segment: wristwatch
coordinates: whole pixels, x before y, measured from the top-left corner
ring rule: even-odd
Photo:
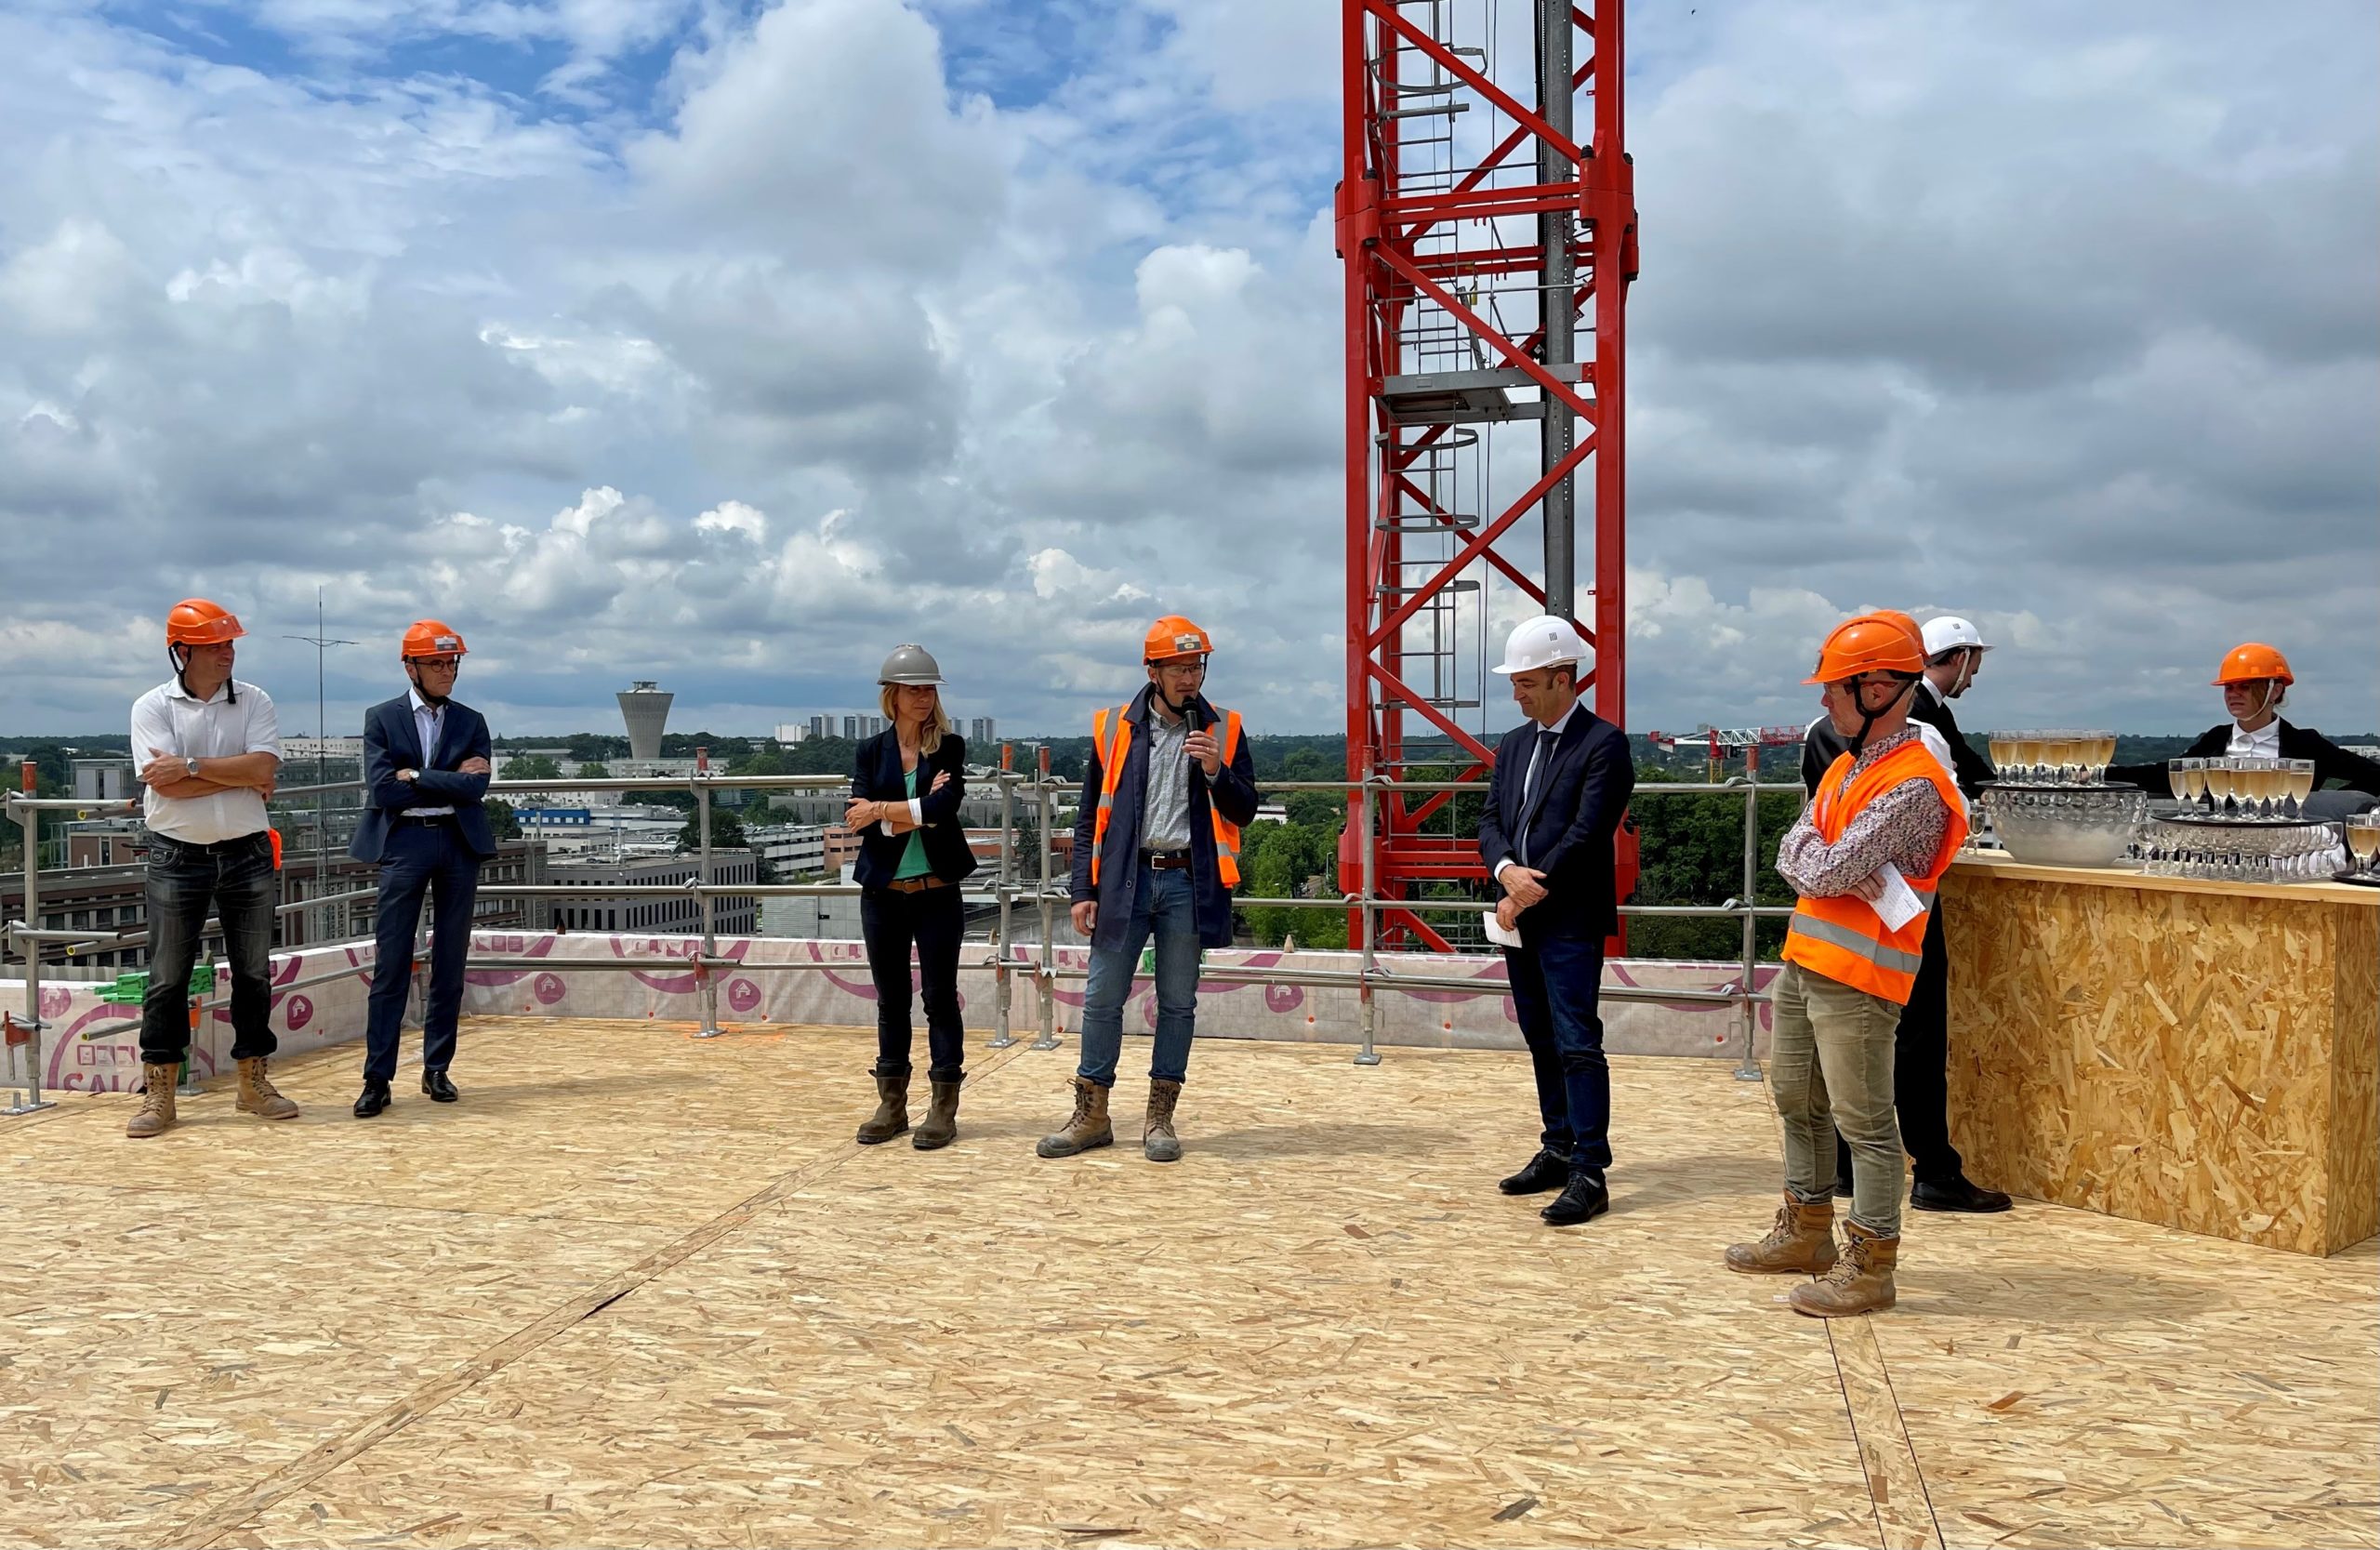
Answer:
[[[199,774],[199,760],[195,757],[185,757],[184,762],[188,776],[196,777]]]

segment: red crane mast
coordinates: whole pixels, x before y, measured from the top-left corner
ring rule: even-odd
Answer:
[[[1625,298],[1637,264],[1633,173],[1622,139],[1622,0],[1342,0],[1342,166],[1335,210],[1338,251],[1345,266],[1346,696],[1349,779],[1399,775],[1426,763],[1470,779],[1492,765],[1493,731],[1512,719],[1485,669],[1501,652],[1503,626],[1541,611],[1574,619],[1594,647],[1591,701],[1596,713],[1625,728]],[[1471,836],[1450,830],[1448,797],[1380,801],[1372,837],[1375,883],[1384,897],[1413,899],[1429,881],[1484,878]],[[1380,941],[1445,947],[1446,938],[1408,907],[1382,914]],[[1593,525],[1589,607],[1578,605],[1578,494],[1585,489]],[[1364,860],[1354,802],[1341,850],[1342,887],[1358,886]],[[1634,878],[1633,836],[1622,832],[1622,889]]]

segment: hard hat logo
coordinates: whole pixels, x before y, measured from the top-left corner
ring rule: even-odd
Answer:
[[[1174,638],[1174,647],[1177,653],[1183,655],[1197,655],[1200,649],[1200,642],[1198,636],[1188,634],[1181,634]]]
[[[458,652],[461,648],[460,637],[452,635],[440,635],[433,638],[431,644],[433,651],[443,654]]]

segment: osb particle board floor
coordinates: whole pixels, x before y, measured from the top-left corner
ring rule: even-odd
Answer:
[[[1189,1158],[1161,1170],[1127,1146],[1061,1163],[1035,1159],[1031,1141],[1063,1118],[1073,1054],[974,1049],[959,1145],[940,1154],[853,1146],[873,1039],[853,1029],[770,1029],[698,1042],[671,1024],[480,1019],[467,1025],[451,1109],[400,1083],[396,1108],[368,1125],[348,1118],[359,1057],[350,1046],[282,1068],[303,1119],[268,1126],[210,1092],[165,1139],[124,1141],[129,1097],[82,1097],[0,1126],[11,1226],[0,1275],[0,1544],[2380,1544],[2380,1254],[2371,1243],[2325,1262],[2032,1204],[1995,1220],[1911,1214],[1897,1311],[1830,1328],[1781,1309],[1782,1284],[1721,1270],[1718,1248],[1765,1225],[1778,1180],[1766,1094],[1717,1061],[1619,1060],[1614,1215],[1559,1234],[1491,1186],[1531,1146],[1527,1063],[1509,1053],[1395,1050],[1367,1071],[1332,1045],[1201,1044],[1182,1113]],[[1120,1131],[1137,1118],[1139,1041],[1128,1046]]]

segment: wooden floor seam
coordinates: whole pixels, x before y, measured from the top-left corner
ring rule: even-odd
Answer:
[[[853,1139],[793,1170],[629,1267],[562,1304],[441,1378],[420,1386],[346,1434],[329,1439],[252,1486],[236,1500],[173,1530],[154,1542],[160,1550],[204,1550],[238,1528],[520,1359],[706,1250],[754,1219],[763,1208],[822,1178],[866,1150]],[[1029,1047],[1021,1043],[975,1063],[965,1080],[972,1087],[1001,1070]]]

